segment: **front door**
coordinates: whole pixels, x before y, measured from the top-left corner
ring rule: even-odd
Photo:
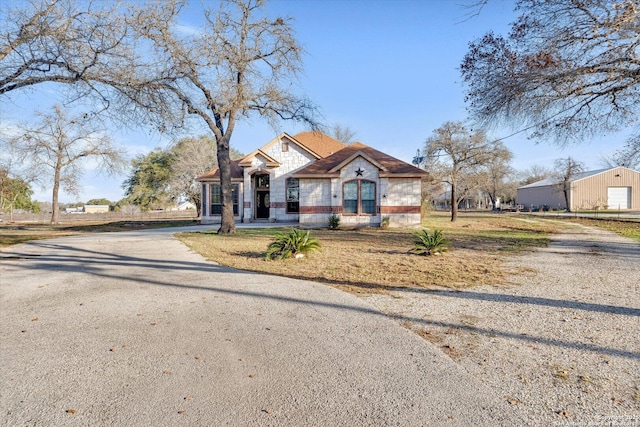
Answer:
[[[255,174],[253,181],[255,192],[255,219],[267,219],[271,216],[269,215],[270,199],[270,178],[268,174]]]
[[[258,190],[256,193],[256,218],[261,219],[265,219],[269,218],[270,196],[268,191]]]

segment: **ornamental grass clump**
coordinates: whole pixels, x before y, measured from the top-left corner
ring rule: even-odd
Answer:
[[[310,235],[310,231],[304,232],[293,228],[288,234],[281,233],[277,234],[274,241],[268,245],[265,259],[269,260],[290,258],[294,257],[299,258],[303,257],[306,253],[320,250],[320,244],[318,240]]]
[[[451,242],[446,238],[445,238],[440,230],[434,230],[431,235],[427,229],[423,229],[421,232],[413,233],[414,239],[414,248],[409,252],[419,255],[437,255],[447,251],[448,249],[445,245]]]

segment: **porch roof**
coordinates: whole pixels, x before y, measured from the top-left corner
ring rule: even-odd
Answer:
[[[231,177],[232,181],[243,181],[244,176],[243,169],[239,164],[238,160],[231,160],[230,164],[231,166]],[[216,168],[196,178],[195,180],[200,182],[205,181],[220,181],[220,175],[219,168]]]

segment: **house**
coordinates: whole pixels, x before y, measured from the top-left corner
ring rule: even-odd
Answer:
[[[379,226],[386,217],[390,226],[408,226],[421,224],[421,204],[422,182],[428,175],[425,171],[358,142],[348,146],[320,132],[304,132],[293,136],[282,133],[262,147],[237,160],[231,162],[234,219],[241,222],[270,221],[296,222],[303,226],[326,226],[331,215],[339,215],[342,225],[367,226]],[[195,179],[201,183],[202,223],[219,223],[222,210],[218,168]]]
[[[640,210],[640,172],[623,167],[597,170],[581,173],[570,180],[569,205],[569,210],[590,209],[613,209],[618,210],[629,209]],[[555,209],[567,209],[563,190],[558,185],[558,181],[553,178],[549,178],[517,188],[517,203],[527,209],[541,208],[545,207]]]
[[[196,210],[196,206],[193,202],[187,201],[182,201],[182,202],[167,209],[167,210],[172,211],[183,211]]]

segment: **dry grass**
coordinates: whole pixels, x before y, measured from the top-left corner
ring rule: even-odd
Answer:
[[[407,253],[413,246],[412,233],[417,230],[401,229],[384,230],[376,228],[348,230],[336,230],[320,229],[311,232],[322,243],[322,252],[313,253],[302,259],[289,259],[281,261],[268,261],[264,259],[266,249],[276,233],[287,229],[239,229],[235,235],[220,236],[212,232],[185,233],[177,235],[187,245],[207,258],[220,264],[241,269],[310,280],[327,283],[354,293],[382,292],[400,288],[429,288],[441,286],[453,288],[464,288],[477,285],[504,283],[512,272],[504,266],[507,256],[525,250],[546,245],[548,241],[547,233],[556,231],[554,226],[538,221],[526,223],[508,215],[470,214],[462,216],[456,223],[451,223],[445,215],[431,214],[424,224],[426,228],[443,230],[444,235],[451,240],[450,251],[440,256],[418,256]]]
[[[631,238],[637,241],[640,241],[640,221],[621,220],[606,218],[598,219],[576,218],[568,218],[564,220],[578,223],[589,226],[602,228],[616,233],[623,236]]]
[[[48,224],[4,224],[0,225],[0,248],[29,241],[73,235],[82,233],[101,232],[110,232],[134,230],[138,229],[157,228],[193,225],[199,223],[194,220],[146,220],[144,221],[119,221],[107,222],[103,221],[93,222],[89,221],[82,223],[52,225]]]

